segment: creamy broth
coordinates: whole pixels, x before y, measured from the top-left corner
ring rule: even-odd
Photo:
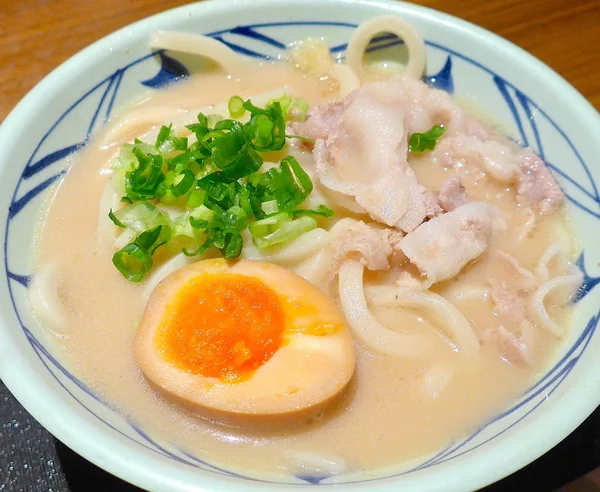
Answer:
[[[337,85],[329,79],[313,77],[285,64],[267,65],[247,69],[239,78],[216,74],[200,75],[148,96],[111,121],[74,160],[72,167],[57,191],[44,222],[37,246],[37,266],[57,262],[61,272],[60,298],[72,316],[72,325],[65,337],[55,339],[66,365],[98,394],[159,441],[170,442],[207,461],[234,469],[276,474],[293,469],[293,452],[304,451],[343,458],[348,464],[348,471],[381,469],[428,456],[458,437],[465,436],[505,407],[541,374],[560,340],[544,330],[537,330],[538,356],[533,366],[508,363],[493,344],[485,342],[485,330],[502,322],[488,295],[455,301],[451,293],[460,287],[485,285],[488,276],[502,267],[492,252],[500,249],[515,257],[524,268],[533,269],[549,244],[557,242],[571,252],[567,219],[562,213],[537,218],[532,234],[518,237],[530,215],[517,205],[515,189],[492,181],[467,161],[460,170],[445,168],[431,155],[410,158],[410,163],[422,184],[436,192],[448,177],[460,174],[470,198],[496,204],[505,214],[507,229],[496,237],[488,250],[452,280],[435,285],[431,290],[451,299],[471,323],[482,344],[480,357],[474,360],[463,357],[448,342],[439,327],[420,312],[411,308],[371,307],[379,321],[392,329],[425,337],[429,348],[425,358],[403,359],[373,352],[357,345],[355,376],[343,395],[318,419],[297,427],[270,429],[231,428],[210,422],[174,406],[152,390],[140,370],[132,351],[137,325],[146,304],[141,294],[145,285],[128,282],[110,263],[115,249],[98,245],[96,238],[99,202],[109,177],[107,172],[120,145],[160,123],[133,125],[106,144],[109,134],[123,127],[128,114],[159,108],[165,124],[183,111],[223,103],[234,93],[245,98],[286,86],[289,93],[315,104],[336,96]],[[307,170],[313,166],[310,152],[296,146],[290,150]],[[366,272],[366,286],[390,281],[390,273]],[[562,325],[568,324],[568,310],[557,302],[550,311]],[[322,286],[332,298],[338,299],[336,280]],[[352,214],[337,211],[335,220]],[[315,179],[316,193],[323,193]]]

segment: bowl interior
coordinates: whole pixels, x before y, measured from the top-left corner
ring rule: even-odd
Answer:
[[[492,482],[528,463],[564,438],[598,405],[600,384],[600,343],[594,334],[597,325],[600,288],[598,237],[600,167],[595,163],[600,151],[600,122],[597,112],[562,79],[534,58],[505,41],[470,24],[424,8],[396,2],[288,1],[276,3],[265,0],[257,2],[209,2],[185,7],[155,16],[109,36],[66,62],[43,81],[19,105],[0,128],[0,147],[7,149],[0,161],[0,176],[8,191],[1,197],[0,220],[4,229],[5,282],[0,285],[0,375],[12,392],[39,421],[74,450],[118,476],[146,488],[165,490],[263,490],[281,483],[301,485],[341,482],[364,488],[366,482],[380,490],[395,490],[399,484],[421,490],[472,489]],[[428,54],[426,80],[433,86],[472,101],[504,127],[514,139],[530,147],[552,166],[568,198],[571,221],[581,251],[578,263],[585,273],[585,284],[576,301],[575,323],[547,371],[510,408],[489,420],[469,437],[456,441],[435,455],[395,469],[332,478],[316,476],[267,477],[226,469],[154,439],[103,401],[59,361],[47,336],[27,307],[26,296],[31,260],[28,246],[33,242],[37,220],[48,199],[45,192],[62,176],[70,162],[68,158],[120,107],[197,69],[190,61],[164,52],[153,54],[147,45],[150,34],[160,28],[207,34],[225,42],[236,51],[257,58],[277,58],[287,43],[309,37],[326,36],[332,52],[341,56],[354,27],[367,18],[392,11],[414,23],[426,39]],[[384,34],[375,38],[369,48],[372,57],[393,57],[400,41]]]

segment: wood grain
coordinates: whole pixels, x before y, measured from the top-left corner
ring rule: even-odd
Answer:
[[[86,46],[121,27],[161,11],[188,3],[181,0],[0,0],[0,123],[29,90],[55,67]],[[538,57],[574,85],[596,108],[600,110],[600,51],[598,47],[600,40],[600,2],[596,0],[418,0],[417,3],[458,16],[501,35]]]

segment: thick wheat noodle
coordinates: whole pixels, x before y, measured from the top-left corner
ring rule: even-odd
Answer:
[[[549,331],[559,338],[565,334],[565,329],[559,325],[552,319],[545,306],[545,299],[548,294],[556,289],[567,289],[572,293],[580,286],[583,280],[583,273],[575,267],[571,265],[572,273],[555,277],[542,284],[531,296],[528,302],[528,313],[531,320],[539,326]]]
[[[98,147],[115,146],[120,145],[126,142],[132,134],[146,142],[146,134],[153,128],[162,126],[166,122],[170,122],[190,113],[184,109],[165,106],[159,106],[157,107],[144,107],[127,113],[125,116],[117,117],[116,121],[110,126],[110,130],[106,133],[98,143]]]
[[[458,286],[454,285],[443,292],[445,298],[457,301],[468,300],[480,300],[486,302],[490,300],[489,289],[483,285],[470,285]]]
[[[165,49],[183,53],[193,54],[201,56],[211,60],[222,68],[227,74],[232,75],[238,73],[243,70],[245,58],[235,52],[225,44],[212,38],[195,34],[165,31],[158,31],[151,36],[149,46],[154,49]]]
[[[242,257],[248,259],[267,261],[278,264],[291,264],[296,263],[314,254],[318,249],[322,249],[325,244],[328,233],[322,229],[316,229],[306,233],[297,239],[274,250],[261,251],[252,245],[246,245],[243,250]],[[155,271],[151,275],[144,283],[144,299],[148,298],[153,290],[162,280],[175,271],[193,262],[208,258],[215,255],[216,251],[209,251],[206,253],[196,257],[189,257],[181,253],[169,259]]]
[[[328,241],[328,232],[321,228],[317,228],[304,234],[295,240],[280,246],[272,247],[266,250],[261,250],[251,243],[248,236],[241,254],[242,258],[269,262],[286,265],[297,263],[309,257],[325,246]]]
[[[60,338],[68,335],[71,323],[69,314],[61,300],[59,295],[60,277],[60,269],[57,263],[48,263],[39,269],[33,276],[28,288],[28,296],[30,306],[34,314],[52,333]]]
[[[478,356],[480,351],[479,341],[467,319],[452,303],[443,297],[427,290],[421,291],[412,290],[400,287],[374,286],[366,290],[369,298],[374,304],[402,307],[409,307],[417,309],[427,317],[433,321],[458,348],[463,353],[468,356]]]
[[[348,196],[351,195],[356,194],[355,190],[350,188],[341,187],[337,185],[338,182],[335,178],[320,176],[320,182],[324,187],[325,189],[323,193],[328,197],[331,202],[341,208],[357,214],[367,214],[363,207],[357,204],[353,196]]]
[[[347,217],[336,222],[327,232],[328,237],[326,242],[321,249],[311,256],[307,258],[293,269],[296,273],[316,285],[321,286],[331,281],[337,272],[333,269],[335,266],[334,252],[332,247],[339,235],[345,230],[358,222],[357,220]]]
[[[370,350],[397,357],[414,358],[423,356],[427,351],[427,345],[424,339],[418,336],[399,333],[391,330],[379,323],[369,311],[363,289],[363,276],[364,266],[359,260],[348,260],[341,264],[339,275],[339,291],[342,310],[356,339],[364,346]]]
[[[549,246],[541,257],[535,269],[535,273],[537,277],[540,282],[547,282],[550,278],[549,266],[551,262],[563,254],[561,247],[556,243],[554,243]]]
[[[352,92],[360,88],[360,80],[358,76],[348,65],[333,63],[332,65],[331,72],[332,76],[337,80],[339,88],[338,98],[342,99],[349,95]]]
[[[336,177],[333,169],[328,167],[323,169],[317,169],[319,181],[326,191],[325,192],[333,203],[352,212],[360,214],[366,214],[365,209],[356,203],[354,198],[360,191],[361,187],[355,183],[349,183],[343,182]],[[324,141],[318,139],[315,148],[315,152],[327,152]]]
[[[404,42],[408,49],[409,59],[404,71],[404,73],[412,76],[416,78],[420,78],[424,72],[426,60],[426,51],[425,44],[421,35],[411,24],[396,16],[381,16],[362,23],[354,32],[348,44],[346,55],[346,63],[357,75],[363,81],[365,73],[363,57],[366,50],[371,40],[376,34],[383,33],[390,33],[394,34]]]
[[[522,266],[516,259],[516,258],[502,250],[497,250],[495,253],[496,257],[503,261],[508,265],[512,267],[515,272],[523,279],[524,279],[529,283],[525,284],[532,287],[537,285],[537,280],[534,274],[530,271]]]
[[[159,267],[148,277],[143,281],[143,292],[142,297],[145,303],[146,302],[157,285],[165,278],[172,273],[181,268],[194,262],[204,258],[204,256],[200,257],[188,257],[183,253],[179,253],[165,262]]]
[[[333,252],[330,247],[326,246],[310,257],[298,264],[293,270],[299,275],[318,287],[325,287],[330,279],[329,272],[334,260]]]
[[[520,231],[518,235],[518,240],[522,240],[530,235],[534,229],[536,224],[536,216],[531,208],[527,208],[526,211],[528,218],[522,226]]]
[[[164,106],[152,108],[142,108],[129,114],[116,122],[113,129],[106,134],[100,143],[100,147],[124,143],[124,137],[131,134],[134,129],[141,127],[142,131],[137,133],[136,137],[145,142],[154,143],[163,124],[172,124],[179,136],[188,136],[193,133],[185,126],[197,122],[198,113],[202,113],[207,116],[213,114],[226,118],[229,118],[228,102],[213,105],[209,105],[189,110]],[[256,106],[264,106],[271,100],[283,97],[287,91],[286,87],[254,95],[249,98]],[[243,122],[249,118],[248,113],[239,119]]]
[[[290,469],[296,471],[297,475],[308,474],[322,476],[331,476],[340,474],[347,470],[348,466],[346,462],[341,456],[333,455],[326,455],[309,451],[293,450],[285,453],[286,458],[290,463]]]
[[[114,223],[110,220],[108,216],[111,210],[118,210],[122,205],[119,194],[116,191],[112,182],[112,176],[108,176],[107,182],[102,194],[99,205],[98,220],[96,235],[97,244],[104,248],[113,248],[117,232],[117,228]]]

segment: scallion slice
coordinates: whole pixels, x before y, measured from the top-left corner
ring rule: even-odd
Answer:
[[[246,110],[244,107],[244,101],[241,97],[237,96],[232,96],[228,103],[228,110],[232,118],[239,119],[245,114]]]
[[[430,151],[434,149],[438,139],[445,133],[445,129],[443,126],[435,125],[428,131],[424,133],[415,133],[411,134],[409,141],[410,150],[413,152],[419,152]]]
[[[255,222],[249,225],[249,230],[252,236],[254,244],[260,249],[264,249],[274,245],[290,241],[311,230],[317,228],[317,223],[314,218],[307,216],[303,216],[293,220],[288,213],[281,213]]]

